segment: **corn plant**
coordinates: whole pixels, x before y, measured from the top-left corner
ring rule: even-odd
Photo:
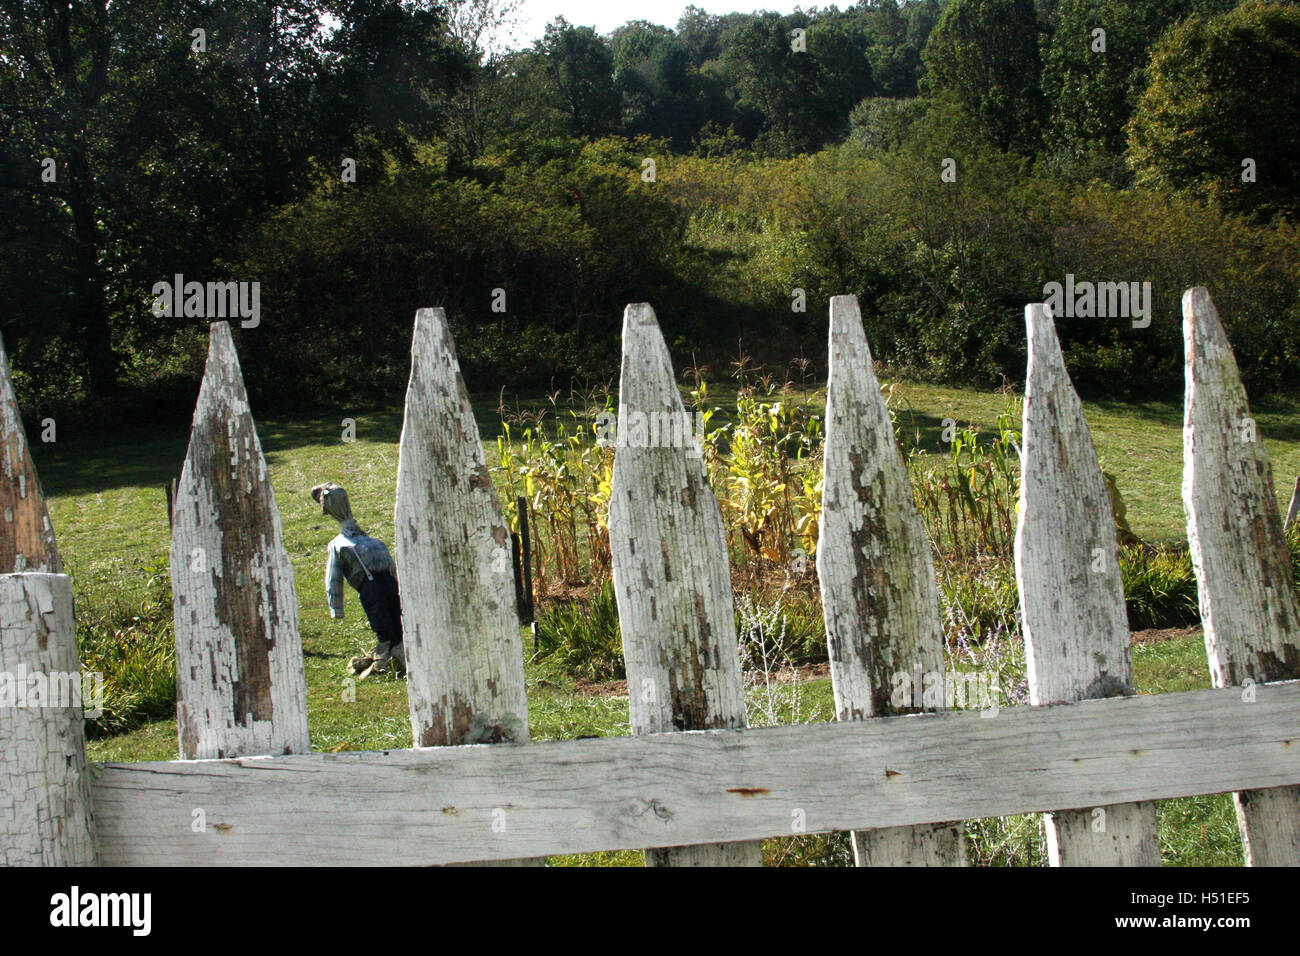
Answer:
[[[1019,457],[1018,403],[1013,399],[997,420],[998,436],[983,441],[973,426],[954,433],[946,455],[934,455],[915,445],[908,456],[918,508],[931,538],[940,550],[971,559],[992,555],[1009,555],[1014,541],[1020,480]]]

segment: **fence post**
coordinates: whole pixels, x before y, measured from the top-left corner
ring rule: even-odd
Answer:
[[[176,638],[178,739],[182,758],[195,759],[309,752],[305,683],[294,572],[284,547],[280,517],[248,401],[229,325],[217,321],[211,324],[209,354],[195,411],[187,455],[174,500],[170,565]]]
[[[1300,679],[1300,612],[1293,592],[1290,558],[1277,507],[1268,453],[1258,437],[1231,348],[1207,289],[1196,286],[1183,296],[1186,391],[1185,398],[1183,499],[1187,515],[1189,544],[1198,585],[1200,609],[1212,679],[1215,687],[1242,686],[1243,707],[1268,689],[1253,687],[1254,683]],[[1300,865],[1300,787],[1280,787],[1234,794],[1248,866]]]
[[[1111,501],[1080,402],[1068,376],[1049,309],[1040,303],[1025,307],[1028,342],[1027,384],[1024,405],[1020,503],[1015,548],[1015,563],[1027,657],[1031,704],[1043,705],[1134,694],[1130,640]],[[1159,866],[1160,854],[1155,804],[1149,801],[1045,814],[1049,859],[1052,866]]]
[[[414,743],[421,747],[529,741],[528,708],[510,537],[456,356],[455,347],[443,309],[424,308],[415,313],[411,369],[400,445],[395,513],[396,560],[402,581],[402,623],[408,670],[407,688]],[[484,815],[484,842],[511,825],[509,794],[502,792],[500,805]],[[545,865],[545,858],[511,860],[508,865]]]
[[[0,574],[0,699],[11,698],[0,704],[0,837],[0,862],[4,865],[96,865],[84,732],[81,677],[76,641],[71,580],[65,574],[33,573]]]
[[[728,557],[720,511],[674,378],[671,360],[650,305],[628,304],[624,317],[617,439],[609,508],[611,557],[629,689],[630,724],[634,734],[745,727],[745,701],[739,661]],[[647,866],[761,865],[761,843],[754,841],[674,847],[646,851]]]
[[[934,710],[913,697],[914,675],[944,681],[944,661],[939,598],[929,542],[916,507],[912,485],[878,384],[855,295],[831,298],[823,496],[816,560],[822,599],[837,717],[842,721]],[[963,821],[855,832],[852,837],[858,866],[961,866],[966,860]],[[895,699],[894,689],[903,686],[906,699]],[[905,686],[895,679],[905,675]]]
[[[3,471],[0,486],[0,573],[31,571],[62,573],[62,564],[57,549],[54,533],[37,473],[31,455],[12,383],[10,368],[2,337],[0,337],[0,467]]]
[[[0,516],[0,713],[0,865],[95,865],[96,858],[84,739],[83,689],[75,628],[71,579],[62,572],[52,525],[21,420],[4,345],[0,337]]]

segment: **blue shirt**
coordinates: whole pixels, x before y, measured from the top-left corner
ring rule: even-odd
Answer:
[[[366,534],[353,522],[344,523],[343,530],[329,543],[326,573],[326,586],[332,618],[340,619],[344,616],[343,593],[343,584],[345,580],[358,590],[371,576],[384,572],[395,572],[395,566],[388,548],[382,541]]]

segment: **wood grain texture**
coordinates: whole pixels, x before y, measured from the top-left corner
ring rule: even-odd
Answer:
[[[309,750],[304,669],[298,623],[298,603],[293,569],[284,547],[281,522],[228,323],[213,322],[206,369],[194,415],[189,446],[174,506],[170,561],[177,651],[177,708],[180,754],[188,759],[263,754],[303,753]]]
[[[724,529],[717,501],[708,482],[707,469],[689,428],[650,427],[650,423],[684,423],[686,413],[675,381],[671,361],[651,306],[638,303],[625,308],[617,442],[612,478],[609,523],[612,563],[629,690],[630,722],[634,734],[745,727],[746,715]],[[756,843],[738,847],[681,847],[646,854],[646,865],[761,865],[760,846]]]
[[[1257,435],[1234,357],[1208,290],[1197,286],[1183,296],[1186,393],[1185,397],[1183,501],[1187,515],[1189,544],[1198,586],[1200,609],[1213,684],[1218,687],[1300,678],[1300,614],[1293,591],[1289,553],[1277,508],[1267,449]],[[1300,865],[1300,789],[1290,788],[1274,794],[1236,794],[1238,814],[1249,865]]]
[[[1080,403],[1067,374],[1050,311],[1044,304],[1027,305],[1028,365],[1023,417],[1023,449],[1015,560],[1032,704],[1039,705],[1133,694],[1129,633],[1111,500]],[[1050,864],[1055,866],[1160,865],[1160,854],[1155,804],[1144,802],[1050,813],[1045,820]]]
[[[80,691],[81,687],[71,581],[66,575],[45,573],[10,573],[0,575],[0,854],[0,864],[7,866],[32,865],[61,866],[96,864]],[[37,699],[37,680],[44,686]],[[44,675],[34,681],[29,675]]]
[[[31,571],[62,573],[62,565],[43,493],[31,455],[12,383],[9,363],[3,342],[0,337],[0,573]]]
[[[789,834],[794,811],[804,814],[808,832],[873,829],[1164,798],[1300,784],[1300,682],[1259,686],[1254,703],[1243,702],[1240,689],[1218,689],[998,710],[994,719],[963,711],[759,729],[707,731],[540,743],[107,766],[91,786],[100,853],[105,864],[425,864],[757,839]],[[192,832],[192,809],[205,808],[207,831]]]
[[[836,296],[831,299],[829,343],[830,371],[827,394],[823,497],[816,556],[837,715],[840,721],[923,711],[921,700],[893,701],[896,674],[945,674],[940,604],[928,537],[918,514],[911,483],[876,376],[855,296]],[[857,832],[853,837],[857,865],[964,865],[964,825],[958,821],[918,827]]]
[[[411,369],[400,445],[395,513],[396,561],[402,582],[403,642],[406,648],[408,701],[414,741],[425,747],[529,740],[528,710],[510,538],[457,359],[454,344],[443,309],[420,309],[415,316]],[[516,865],[543,865],[544,859],[510,861]]]

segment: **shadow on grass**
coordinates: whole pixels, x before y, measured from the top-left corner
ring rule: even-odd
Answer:
[[[1184,409],[1181,400],[1153,400],[1141,402],[1130,402],[1114,399],[1086,398],[1087,404],[1094,410],[1101,411],[1113,416],[1144,420],[1174,429],[1182,429]],[[1270,397],[1251,403],[1251,413],[1259,425],[1260,433],[1270,440],[1291,443],[1300,443],[1300,403],[1279,397]]]
[[[896,420],[900,430],[900,441],[905,453],[915,449],[946,456],[950,450],[949,442],[941,440],[947,418],[917,411],[909,406],[896,410]],[[983,427],[976,430],[981,445],[997,440],[999,434],[996,428]],[[956,430],[959,434],[971,425],[969,420],[954,419]]]
[[[152,425],[81,431],[61,430],[57,443],[31,442],[32,454],[46,494],[52,497],[97,493],[124,487],[158,487],[160,496],[170,481],[181,474],[189,439],[189,426],[184,424]],[[401,407],[366,408],[333,406],[292,416],[271,416],[260,420],[254,408],[254,419],[268,464],[274,470],[280,455],[300,447],[329,445],[342,440],[344,418],[354,418],[364,441],[381,444],[399,443],[405,410]],[[496,395],[473,397],[472,406],[485,442],[493,442],[500,431]]]

